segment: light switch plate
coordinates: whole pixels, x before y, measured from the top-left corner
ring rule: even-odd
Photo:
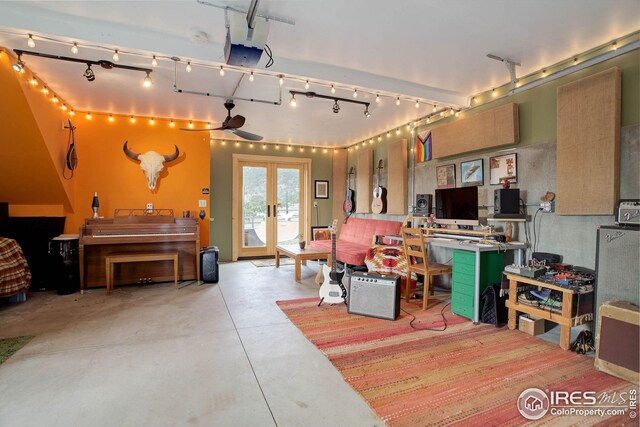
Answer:
[[[198,205],[198,206],[202,208],[207,206],[207,201],[205,200],[199,200]]]

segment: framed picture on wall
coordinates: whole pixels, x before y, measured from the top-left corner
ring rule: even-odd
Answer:
[[[330,240],[331,238],[331,230],[329,226],[312,226],[311,229],[311,240]]]
[[[463,187],[468,186],[480,186],[484,185],[483,163],[483,159],[474,160],[465,162],[461,162],[460,168],[461,170],[461,182]]]
[[[449,165],[437,166],[436,170],[437,188],[455,188],[455,164],[451,164]]]
[[[491,157],[490,160],[490,185],[497,185],[502,184],[506,181],[513,183],[517,182],[517,153],[506,154],[506,155]]]
[[[319,199],[328,199],[329,197],[329,181],[325,180],[316,180],[314,181],[315,187],[314,198]]]

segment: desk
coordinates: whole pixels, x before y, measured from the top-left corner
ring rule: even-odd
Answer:
[[[474,301],[475,301],[472,320],[478,325],[480,316],[479,310],[481,274],[480,265],[481,267],[481,253],[488,252],[516,250],[516,255],[515,264],[524,264],[526,244],[519,242],[504,243],[497,245],[485,244],[445,238],[433,237],[425,237],[425,242],[434,247],[439,247],[473,252],[475,256],[474,287]],[[402,241],[401,236],[385,236],[388,240]]]
[[[592,285],[583,290],[578,291],[550,284],[533,279],[510,273],[504,273],[509,280],[509,299],[506,303],[508,310],[508,327],[513,330],[516,326],[517,313],[521,312],[534,315],[561,325],[560,342],[560,347],[565,350],[568,350],[570,345],[570,335],[571,327],[580,325],[593,320],[593,307],[589,312],[579,315],[580,305],[573,316],[573,295],[594,293]],[[517,292],[518,284],[527,284],[562,292],[562,300],[561,313],[556,313],[548,310],[517,303]]]
[[[331,253],[317,248],[307,246],[305,249],[300,249],[299,244],[293,245],[277,245],[276,250],[275,267],[279,269],[280,263],[280,256],[284,255],[294,259],[295,261],[295,281],[300,283],[301,279],[301,266],[302,264],[306,265],[306,260],[323,259],[327,259],[327,264],[331,264]]]

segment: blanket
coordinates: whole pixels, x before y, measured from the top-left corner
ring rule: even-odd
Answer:
[[[9,297],[24,292],[28,291],[31,281],[31,273],[28,265],[21,248],[15,240],[0,237],[0,297]]]

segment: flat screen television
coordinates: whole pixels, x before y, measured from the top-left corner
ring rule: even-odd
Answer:
[[[444,224],[467,225],[475,226],[479,225],[478,200],[478,186],[456,188],[442,189],[435,189],[435,199],[436,209],[435,214],[436,218],[435,222],[439,224]]]

